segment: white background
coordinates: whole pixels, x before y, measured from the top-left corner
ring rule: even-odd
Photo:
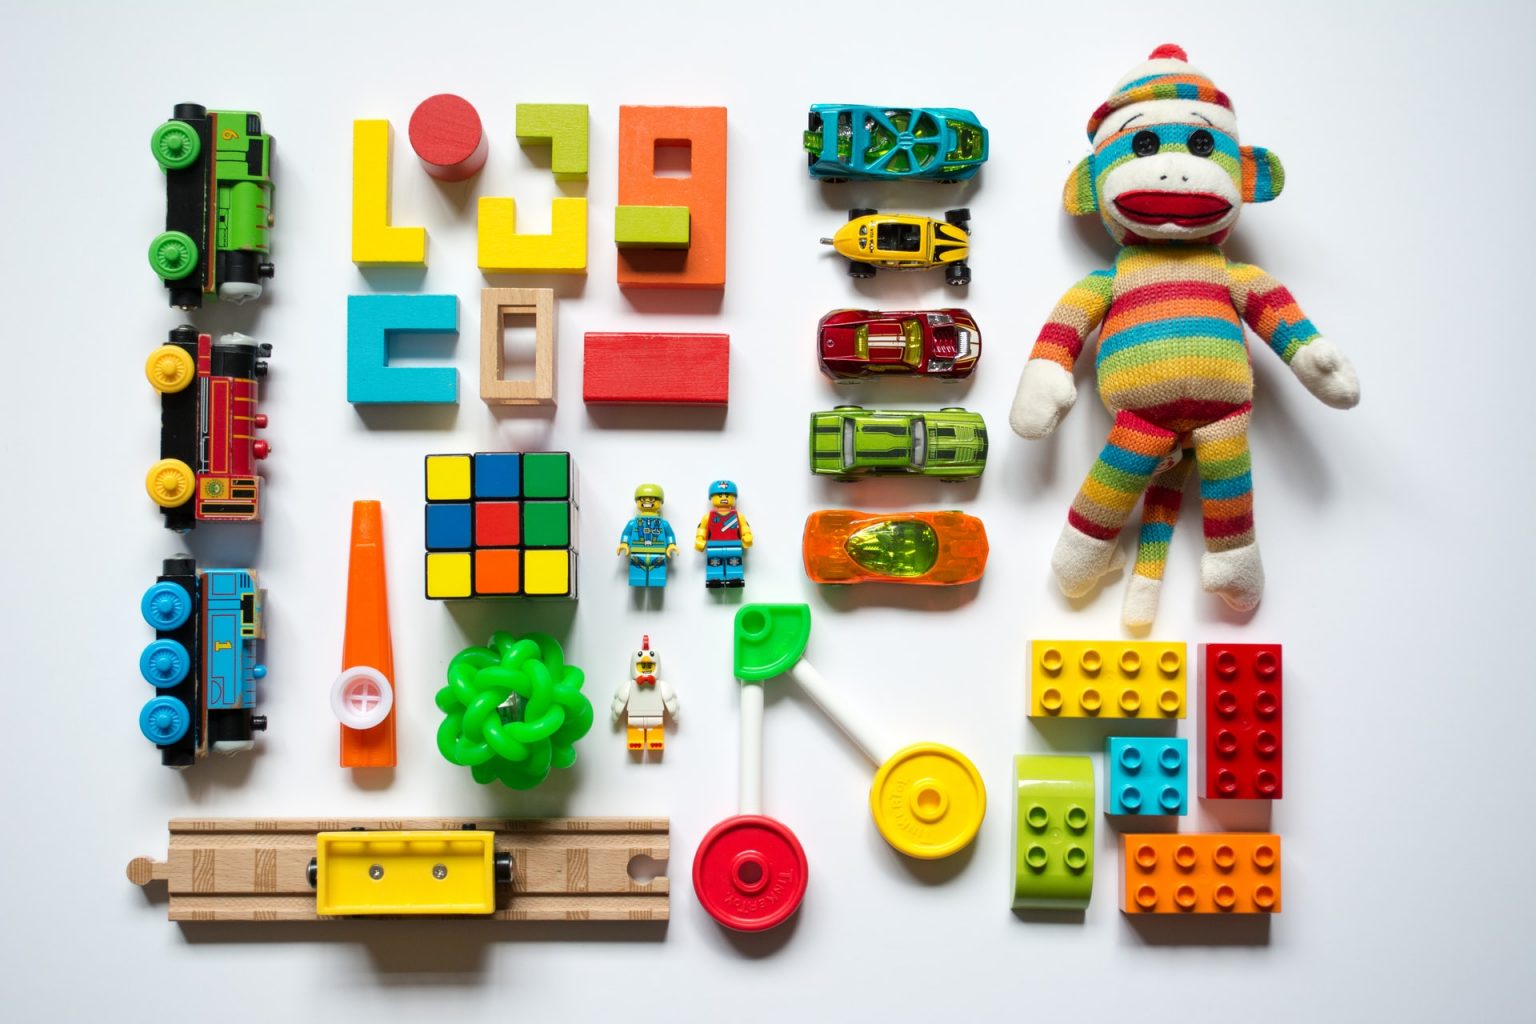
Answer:
[[[1042,1019],[1051,1012],[1158,1019],[1528,1019],[1531,663],[1529,382],[1536,378],[1530,335],[1532,12],[1512,4],[1188,5],[1179,16],[1154,6],[889,3],[864,5],[498,4],[10,5],[0,17],[7,369],[1,381],[7,714],[0,717],[5,905],[0,971],[9,1019],[377,1019],[382,1012],[480,1019]],[[1097,222],[1069,223],[1057,200],[1090,114],[1122,72],[1163,41],[1178,41],[1236,102],[1245,142],[1274,148],[1288,169],[1286,194],[1245,214],[1229,251],[1272,271],[1358,366],[1365,399],[1348,414],[1315,403],[1268,350],[1256,345],[1255,496],[1270,590],[1249,622],[1198,589],[1199,524],[1193,496],[1173,547],[1156,637],[1284,642],[1287,673],[1286,797],[1272,812],[1285,849],[1285,912],[1270,922],[1133,924],[1116,911],[1116,839],[1099,817],[1097,893],[1083,921],[1024,921],[1009,911],[1011,755],[1098,750],[1104,728],[1040,731],[1024,717],[1027,639],[1119,637],[1120,579],[1077,607],[1058,596],[1046,566],[1067,507],[1109,424],[1083,372],[1079,405],[1051,441],[1023,442],[1006,429],[1006,408],[1035,333],[1061,291],[1112,255]],[[170,816],[668,814],[675,886],[670,927],[369,924],[179,928],[122,874],[134,854],[163,854]],[[687,549],[659,611],[635,606],[613,553],[635,483],[662,482],[673,527],[688,538],[717,476],[736,478],[754,534],[747,599],[809,601],[816,617],[809,656],[895,736],[951,741],[984,771],[992,808],[974,849],[946,863],[911,864],[884,846],[865,811],[871,767],[788,683],[769,691],[766,808],[796,829],[812,861],[811,889],[793,925],[745,938],[718,929],[693,899],[688,873],[698,837],[735,808],[736,692],[729,671],[730,607],[703,590],[701,559]],[[260,110],[277,141],[276,278],[257,307],[204,309],[191,319],[204,330],[241,329],[273,344],[266,524],[171,536],[142,492],[159,416],[141,362],[177,322],[143,256],[164,212],[148,134],[179,101]],[[865,404],[964,404],[989,418],[993,455],[979,487],[908,481],[824,484],[805,471],[806,414],[838,400],[811,356],[815,319],[839,304],[898,308],[954,301],[937,273],[853,283],[817,240],[858,204],[937,213],[962,202],[974,211],[974,284],[964,297],[987,341],[975,381],[953,388],[893,382],[859,392]],[[171,773],[138,734],[139,594],[182,543],[207,564],[252,563],[267,588],[267,733],[256,754]],[[591,104],[590,273],[558,280],[559,412],[491,412],[477,398],[474,196],[516,195],[522,230],[548,230],[548,156],[512,139],[517,101]],[[571,448],[584,479],[580,607],[432,604],[421,598],[421,456],[428,451]],[[725,104],[730,110],[729,284],[723,296],[618,291],[611,240],[620,103]],[[435,752],[433,695],[450,654],[498,627],[551,629],[565,638],[601,716],[573,768],[527,796],[479,787]],[[324,693],[339,663],[350,501],[384,500],[399,694],[400,766],[389,785],[365,788],[340,769]],[[842,504],[868,508],[964,507],[988,522],[993,558],[979,589],[817,591],[801,573],[798,534],[809,510]],[[798,141],[808,104],[823,100],[972,106],[992,131],[993,157],[973,186],[824,187],[807,180]],[[459,295],[461,402],[457,408],[358,411],[344,401],[345,295],[406,288]],[[582,332],[652,328],[730,332],[733,394],[727,415],[586,410],[579,395]],[[395,123],[394,220],[429,227],[429,272],[361,275],[348,260],[350,121],[359,116]],[[650,633],[684,708],[662,765],[632,763],[601,715],[642,631]],[[491,135],[490,163],[468,186],[439,187],[415,167],[404,130],[415,103],[440,90],[469,97]],[[1195,806],[1184,828],[1261,826],[1258,814]],[[444,344],[409,349],[429,363]]]

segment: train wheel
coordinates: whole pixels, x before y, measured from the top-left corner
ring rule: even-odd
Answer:
[[[177,459],[162,459],[151,467],[146,477],[146,488],[151,499],[162,508],[177,508],[187,503],[193,496],[196,484],[195,475],[187,464]]]
[[[147,359],[145,366],[146,376],[154,390],[163,393],[176,393],[184,390],[195,377],[196,371],[194,358],[183,348],[173,345],[163,345],[154,350]]]
[[[182,586],[166,581],[160,581],[147,589],[141,600],[141,613],[146,622],[156,630],[169,631],[180,628],[190,617],[192,610],[192,598]]]
[[[153,698],[144,705],[139,717],[139,725],[144,737],[161,746],[175,743],[185,736],[191,724],[191,717],[185,704],[177,698],[163,695]]]
[[[184,279],[193,273],[197,266],[198,254],[196,242],[182,231],[166,231],[155,237],[148,250],[148,258],[154,272],[164,281],[174,281]]]
[[[185,168],[195,162],[200,153],[200,139],[193,127],[185,122],[173,120],[161,124],[151,135],[151,149],[161,170],[175,170]]]
[[[186,678],[191,666],[191,659],[185,647],[175,639],[158,639],[147,645],[141,655],[140,664],[141,674],[145,680],[158,688],[166,688],[176,686]]]

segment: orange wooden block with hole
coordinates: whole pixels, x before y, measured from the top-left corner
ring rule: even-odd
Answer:
[[[656,107],[620,106],[618,206],[686,207],[689,212],[690,236],[687,250],[625,249],[619,250],[617,279],[621,287],[722,289],[726,281],[727,110],[722,107]]]
[[[590,332],[584,335],[583,398],[588,404],[651,404],[721,406],[728,404],[729,382],[729,336],[724,334],[635,332],[631,333]]]
[[[331,690],[332,709],[340,721],[340,765],[351,768],[395,767],[396,759],[393,661],[386,586],[381,505],[377,500],[354,501],[353,510],[342,669]]]
[[[1162,833],[1122,835],[1121,909],[1128,914],[1205,915],[1268,914],[1281,911],[1281,875],[1280,836],[1270,833]]]

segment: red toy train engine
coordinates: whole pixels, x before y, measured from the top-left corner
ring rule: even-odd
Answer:
[[[146,375],[162,399],[161,457],[145,478],[149,495],[163,511],[166,527],[183,533],[202,521],[259,521],[261,517],[261,483],[255,463],[268,455],[267,442],[255,438],[255,431],[267,425],[265,416],[256,412],[259,379],[265,376],[272,346],[239,334],[225,334],[217,341],[185,324],[170,331],[169,343],[153,351],[146,364]]]

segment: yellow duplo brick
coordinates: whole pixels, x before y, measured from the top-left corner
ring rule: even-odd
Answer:
[[[426,457],[426,496],[428,501],[469,501],[472,496],[472,466],[470,455],[435,455]]]
[[[1183,642],[1137,641],[1077,641],[1037,640],[1030,644],[1030,717],[1063,718],[1139,718],[1161,720],[1185,717],[1187,700],[1187,650]]]
[[[552,200],[551,222],[553,230],[548,235],[518,234],[516,230],[516,201],[510,197],[480,197],[478,209],[477,242],[479,270],[492,272],[585,272],[587,264],[587,199],[562,197]]]
[[[571,588],[570,571],[570,554],[568,550],[527,550],[524,554],[524,593],[531,595],[564,595],[569,593]]]
[[[362,266],[391,265],[425,266],[427,238],[424,227],[392,226],[390,222],[390,188],[391,126],[387,120],[355,120],[353,129],[352,218],[352,262]]]
[[[471,554],[467,552],[431,552],[426,555],[426,597],[433,599],[466,598],[472,596],[472,563]]]

